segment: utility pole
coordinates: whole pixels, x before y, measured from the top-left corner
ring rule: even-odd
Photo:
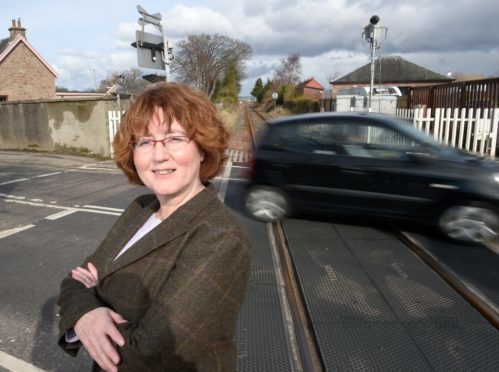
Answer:
[[[370,71],[370,87],[369,92],[368,111],[371,112],[372,110],[372,99],[374,88],[375,62],[376,58],[376,50],[380,48],[380,43],[378,43],[377,34],[381,28],[385,31],[385,38],[386,40],[387,29],[388,28],[384,27],[377,26],[380,20],[379,16],[373,15],[370,19],[369,24],[365,26],[362,35],[370,45],[370,56],[371,60]]]

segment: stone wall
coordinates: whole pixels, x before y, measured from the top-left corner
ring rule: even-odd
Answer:
[[[0,103],[0,149],[48,151],[68,151],[99,155],[105,157],[111,156],[111,142],[108,119],[108,111],[118,110],[116,99],[104,98],[98,99],[65,100],[30,101],[22,102],[10,102]]]

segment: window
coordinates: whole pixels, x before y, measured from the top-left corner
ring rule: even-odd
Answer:
[[[389,128],[378,125],[343,123],[347,136],[343,145],[347,155],[362,157],[385,158],[398,159],[404,157],[407,151],[413,151],[420,145],[409,137],[406,136]]]

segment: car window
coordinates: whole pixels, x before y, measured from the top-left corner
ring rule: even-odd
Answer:
[[[399,159],[405,157],[407,152],[422,151],[420,144],[413,139],[405,135],[392,129],[376,124],[360,124],[344,123],[340,125],[345,127],[348,134],[343,146],[347,155],[360,157],[383,158]]]
[[[415,151],[420,148],[420,144],[406,135],[380,125],[339,120],[332,122],[304,122],[281,125],[276,125],[266,139],[264,145],[281,150],[328,155],[342,155],[360,157],[383,158],[391,158],[395,159],[403,157],[409,151]]]
[[[335,148],[338,141],[335,134],[331,132],[331,125],[327,123],[322,123],[300,123],[284,125],[276,125],[272,130],[264,141],[264,145],[276,149],[299,152],[312,153],[337,154]]]

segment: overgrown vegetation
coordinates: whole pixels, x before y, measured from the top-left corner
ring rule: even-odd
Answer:
[[[261,109],[267,112],[271,112],[280,106],[285,108],[289,113],[296,114],[316,111],[317,107],[317,103],[310,99],[299,95],[298,86],[300,82],[301,74],[301,66],[300,55],[296,54],[291,54],[286,58],[282,59],[279,65],[275,69],[272,80],[268,79],[265,86],[261,78],[257,79],[253,88],[250,94],[255,98]],[[272,97],[272,93],[277,93],[277,98],[275,101]]]

